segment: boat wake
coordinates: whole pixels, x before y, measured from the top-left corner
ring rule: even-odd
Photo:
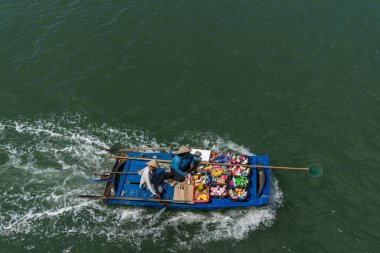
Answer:
[[[210,133],[205,134],[188,132],[169,143],[161,143],[148,132],[139,130],[121,130],[105,125],[98,125],[90,123],[87,118],[78,114],[66,114],[38,120],[20,119],[1,119],[0,124],[0,180],[1,184],[0,207],[0,238],[8,245],[25,250],[33,250],[41,242],[47,241],[60,251],[71,252],[84,240],[105,245],[112,241],[115,249],[146,251],[154,247],[167,251],[198,248],[207,243],[228,240],[234,243],[241,241],[260,227],[268,227],[274,222],[277,208],[282,202],[282,193],[274,177],[272,181],[272,205],[259,209],[226,210],[213,212],[160,210],[108,206],[96,201],[79,199],[77,195],[85,193],[100,194],[105,186],[92,184],[87,181],[96,172],[107,170],[112,166],[113,161],[100,156],[109,145],[116,142],[134,147],[187,144],[206,148],[223,149],[228,148],[244,154],[250,154],[248,149]],[[71,238],[72,245],[63,242],[62,238]]]

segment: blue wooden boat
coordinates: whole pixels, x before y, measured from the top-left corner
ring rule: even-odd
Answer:
[[[249,177],[251,183],[247,189],[250,193],[245,201],[234,201],[229,198],[215,198],[211,197],[209,203],[195,203],[191,201],[178,201],[173,199],[174,189],[175,188],[165,183],[164,186],[165,192],[162,199],[158,200],[153,198],[148,190],[139,188],[140,176],[137,171],[147,166],[145,164],[149,159],[166,160],[171,160],[175,155],[171,153],[164,153],[148,152],[144,153],[138,152],[133,152],[126,154],[129,158],[118,157],[111,172],[107,175],[106,182],[107,182],[103,196],[92,196],[84,195],[80,197],[95,197],[101,199],[108,204],[160,208],[187,209],[201,209],[206,210],[232,208],[257,207],[267,205],[271,202],[270,189],[270,172],[269,168],[258,168],[252,167]],[[269,156],[265,155],[256,155],[254,156],[248,156],[248,165],[254,165],[269,166]]]

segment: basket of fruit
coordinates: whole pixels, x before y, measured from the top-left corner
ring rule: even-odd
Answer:
[[[223,174],[223,170],[221,166],[217,165],[213,165],[210,170],[210,173],[212,177],[219,177]]]
[[[250,195],[250,191],[249,191],[245,189],[236,188],[232,188],[228,190],[228,193],[230,200],[235,201],[244,201],[248,200],[248,199]]]
[[[193,198],[193,202],[196,203],[208,203],[210,200],[209,187],[208,187],[203,184],[198,184],[194,186]]]

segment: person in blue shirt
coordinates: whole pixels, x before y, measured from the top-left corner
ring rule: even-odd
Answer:
[[[174,180],[178,182],[182,182],[185,181],[185,174],[193,170],[195,162],[194,155],[190,153],[191,151],[188,147],[184,146],[181,146],[176,155],[172,160],[170,167],[170,173],[169,178]]]

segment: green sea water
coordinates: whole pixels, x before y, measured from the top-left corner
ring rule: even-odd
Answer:
[[[380,155],[380,2],[375,0],[294,1],[36,1],[2,0],[0,4],[0,252],[292,252],[379,252],[380,230]],[[323,166],[324,174],[318,179],[301,172],[272,171],[272,204],[266,208],[211,212],[159,210],[106,206],[99,202],[78,199],[77,195],[85,193],[102,194],[103,185],[88,183],[93,173],[111,169],[112,161],[102,157],[103,149],[116,145],[135,147],[181,144],[211,148],[229,148],[245,154],[269,154],[271,165],[303,167],[315,162]]]

